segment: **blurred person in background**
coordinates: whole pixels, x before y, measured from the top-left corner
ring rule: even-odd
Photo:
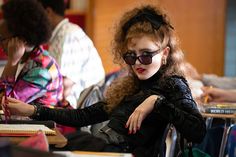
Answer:
[[[82,90],[92,85],[97,83],[105,78],[105,74],[101,59],[97,51],[89,37],[85,33],[79,26],[70,22],[68,18],[65,18],[65,5],[64,0],[37,0],[42,4],[45,9],[53,29],[52,35],[48,44],[50,53],[56,60],[59,66],[64,79],[63,84],[64,86],[63,99],[66,104],[67,100],[73,108],[77,108],[77,100],[79,97]]]
[[[210,88],[208,87],[203,87],[202,90],[203,90],[202,99],[203,101],[205,97],[208,96],[208,102],[234,102],[235,104],[236,100],[236,89],[223,89],[211,87]]]
[[[48,18],[42,5],[37,0],[10,0],[2,5],[2,10],[3,18],[0,22],[0,45],[1,47],[7,55],[7,62],[4,68],[0,81],[0,85],[6,85],[6,93],[7,95],[31,104],[37,103],[49,106],[56,106],[58,102],[62,100],[62,93],[63,89],[62,82],[62,76],[60,73],[59,68],[54,58],[49,55],[47,51],[43,49],[42,45],[49,40],[52,32]],[[18,70],[19,75],[16,74]]]

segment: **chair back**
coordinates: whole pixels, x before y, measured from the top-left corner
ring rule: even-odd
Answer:
[[[169,123],[166,127],[164,132],[162,138],[161,142],[156,142],[155,146],[155,150],[153,154],[153,157],[166,157],[166,156],[170,157],[174,157],[175,153],[175,148],[177,140],[177,134],[176,130],[173,125]]]

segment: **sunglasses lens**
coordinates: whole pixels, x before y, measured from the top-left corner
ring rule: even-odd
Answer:
[[[149,52],[148,54],[143,54],[137,57],[136,54],[130,53],[126,53],[123,57],[123,58],[126,63],[126,64],[130,65],[134,65],[135,64],[137,59],[138,59],[141,64],[146,65],[150,64],[152,63],[152,59],[153,55]]]
[[[125,62],[126,62],[126,64],[130,65],[134,65],[136,60],[136,57],[135,56],[127,55],[123,57]]]
[[[150,55],[143,55],[139,56],[139,59],[142,64],[147,65],[152,63],[152,56]]]

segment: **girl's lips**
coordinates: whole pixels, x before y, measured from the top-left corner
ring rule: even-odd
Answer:
[[[136,68],[136,71],[139,73],[143,73],[145,70],[146,69],[140,68]]]

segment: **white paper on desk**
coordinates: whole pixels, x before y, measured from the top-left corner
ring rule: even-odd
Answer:
[[[54,130],[50,129],[44,125],[38,124],[0,124],[0,134],[10,134],[8,135],[13,134],[33,134],[37,133],[40,130],[44,132],[45,134],[49,134],[54,135],[57,133]]]
[[[52,153],[57,154],[65,155],[67,157],[133,157],[133,155],[129,153],[110,153],[96,152],[98,153],[94,152],[88,152],[87,155],[85,151],[82,151],[80,154],[79,151],[75,151],[78,153],[74,153],[69,151],[55,151]]]

